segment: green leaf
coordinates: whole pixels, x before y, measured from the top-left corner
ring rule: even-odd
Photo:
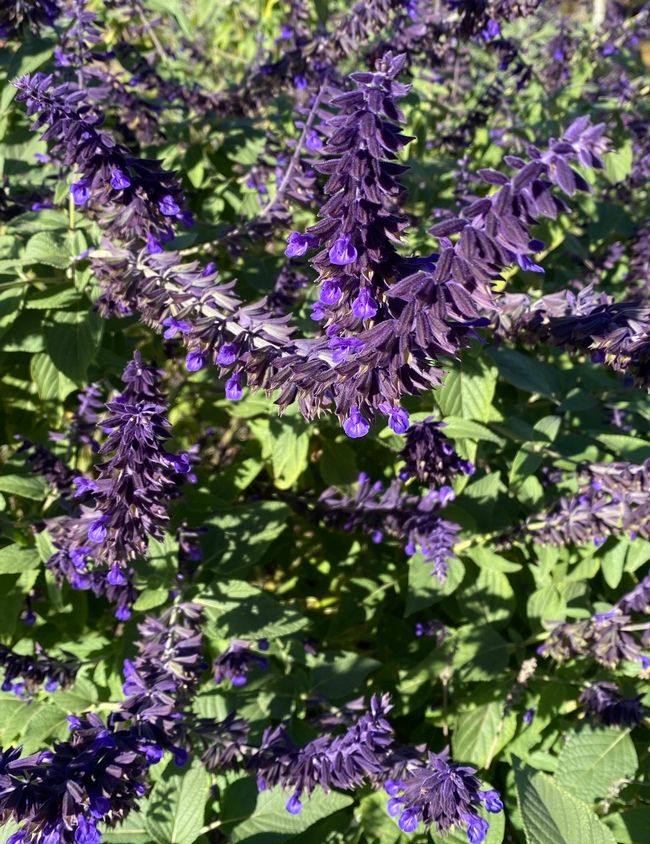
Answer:
[[[483,441],[493,442],[501,446],[505,444],[505,440],[494,433],[484,425],[474,421],[460,417],[453,416],[445,417],[445,422],[444,435],[450,438],[455,439],[467,438],[478,442]]]
[[[596,438],[616,455],[621,457],[627,461],[641,463],[650,457],[650,442],[639,438],[624,435],[612,434],[601,434]]]
[[[35,295],[31,294],[25,303],[25,309],[39,309],[43,310],[61,308],[66,308],[75,303],[80,299],[80,293],[72,287],[65,287],[55,292],[48,290],[40,292]]]
[[[49,355],[45,353],[38,353],[32,357],[30,365],[31,374],[38,391],[39,396],[44,402],[63,401],[73,391],[77,388],[77,384],[57,369]]]
[[[603,819],[605,824],[610,828],[617,842],[621,844],[647,844],[650,825],[650,807],[644,807],[609,815]]]
[[[497,371],[489,362],[482,358],[474,358],[464,355],[461,360],[460,368],[452,370],[446,377],[444,385],[435,391],[435,396],[444,416],[459,417],[485,423],[489,421],[491,407],[496,385]]]
[[[321,477],[326,485],[339,487],[348,485],[357,481],[359,473],[357,468],[355,452],[346,444],[324,439],[322,443],[323,454],[318,462]]]
[[[631,139],[627,139],[620,149],[603,154],[603,161],[605,164],[605,174],[607,178],[613,185],[624,181],[631,171],[633,159],[633,147]]]
[[[24,253],[25,260],[35,263],[39,263],[61,269],[67,268],[70,262],[71,253],[69,241],[65,235],[53,232],[39,232],[30,238]]]
[[[286,418],[282,419],[272,418],[269,422],[269,437],[267,444],[272,462],[275,485],[280,489],[287,489],[291,488],[308,466],[308,456],[311,428],[301,419]]]
[[[208,773],[199,760],[194,760],[189,768],[179,768],[171,763],[156,784],[151,794],[145,820],[147,830],[159,844],[192,844],[199,836],[203,827],[205,806],[208,797],[209,779]]]
[[[222,828],[228,840],[234,844],[253,838],[256,844],[279,844],[303,832],[322,819],[354,802],[350,796],[334,792],[326,795],[318,785],[310,798],[303,798],[303,808],[299,814],[293,815],[286,811],[286,802],[291,794],[278,787],[258,793],[254,778],[249,777],[235,782],[228,787],[224,795],[221,814]]]
[[[38,568],[40,564],[40,558],[37,549],[33,548],[24,548],[16,544],[13,544],[0,549],[0,574],[14,574],[33,569]]]
[[[501,348],[488,350],[488,354],[492,357],[498,367],[499,375],[514,386],[528,393],[536,393],[553,400],[558,400],[560,396],[559,381],[559,373],[555,368],[528,355],[524,355],[512,349]]]
[[[437,603],[454,592],[462,582],[465,574],[465,566],[458,558],[449,559],[449,568],[444,582],[441,585],[436,576],[431,576],[431,563],[425,563],[423,555],[419,552],[409,559],[408,582],[408,593],[405,611],[405,618],[418,611]]]
[[[544,622],[559,621],[564,621],[566,617],[566,603],[556,586],[550,585],[539,589],[532,593],[528,599],[527,604],[527,612],[528,616],[531,621],[537,621],[542,627]]]
[[[492,702],[460,714],[455,723],[452,740],[453,756],[455,761],[470,763],[478,768],[487,768],[496,755],[509,743],[516,731],[516,717],[512,712],[505,717],[503,703]]]
[[[214,516],[207,520],[207,524],[213,526],[218,531],[221,541],[213,553],[206,553],[203,563],[204,567],[217,568],[221,574],[228,576],[245,573],[250,566],[260,560],[273,541],[285,530],[287,520],[291,513],[290,509],[285,503],[274,501],[263,501],[239,506],[230,511]]]
[[[601,566],[604,578],[607,584],[610,588],[615,589],[619,586],[623,574],[625,561],[630,543],[626,540],[619,540],[614,547],[604,552],[601,558]]]
[[[260,589],[243,581],[229,580],[216,583],[207,588],[197,596],[196,600],[203,605],[213,633],[222,638],[238,637],[255,639],[264,638],[272,639],[291,634],[303,628],[308,622],[297,610],[282,605]]]
[[[308,665],[311,669],[312,683],[311,687],[312,691],[334,700],[342,698],[355,692],[369,673],[381,667],[381,663],[376,660],[365,657],[355,653],[338,651],[326,651],[308,659]]]
[[[490,623],[497,629],[502,628],[512,616],[516,604],[514,591],[506,575],[501,572],[486,568],[481,570],[475,582],[460,592],[458,596],[459,605],[469,620],[479,623]]]
[[[87,367],[94,358],[100,346],[104,322],[95,312],[66,312],[56,311],[50,322],[43,327],[46,348],[56,368],[73,381],[85,380]]]
[[[169,590],[163,587],[152,589],[146,589],[141,592],[133,606],[136,611],[147,611],[156,607],[160,606],[166,602],[169,596]]]
[[[637,754],[628,729],[599,727],[585,722],[571,734],[560,755],[557,771],[554,779],[555,783],[588,803],[593,803],[611,796],[612,788],[615,784],[620,785],[620,781],[634,778],[638,765]]]
[[[546,775],[523,764],[520,760],[513,756],[513,763],[518,802],[528,844],[614,844],[614,838],[609,830],[583,802],[559,787]]]
[[[102,841],[111,844],[151,844],[151,835],[147,829],[145,820],[148,809],[148,803],[140,803],[141,812],[131,812],[124,821],[115,827],[109,828],[104,828],[100,827],[102,834]]]
[[[9,474],[7,475],[0,475],[0,492],[6,493],[35,500],[41,500],[45,498],[49,489],[44,479],[40,477],[27,477]]]
[[[494,630],[489,626],[477,627],[466,625],[458,630],[459,643],[454,653],[452,664],[456,677],[460,680],[478,682],[493,680],[506,668],[509,657],[509,644]]]
[[[464,555],[470,557],[480,568],[498,572],[511,573],[517,572],[522,569],[522,565],[505,559],[484,546],[477,546],[463,552]]]

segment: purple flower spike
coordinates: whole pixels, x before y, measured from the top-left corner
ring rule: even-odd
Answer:
[[[370,431],[370,424],[362,415],[358,407],[352,407],[350,411],[350,417],[345,421],[343,428],[346,434],[351,438],[359,438],[364,436]]]
[[[377,302],[372,298],[370,294],[366,289],[362,289],[359,294],[357,299],[352,304],[352,313],[358,318],[371,318],[376,315],[378,308]]]
[[[180,213],[180,208],[171,195],[165,195],[158,205],[163,215],[168,216],[175,216]]]
[[[239,373],[232,376],[226,381],[225,390],[226,398],[232,401],[239,401],[243,396],[243,389],[240,382],[242,377]]]
[[[293,815],[298,815],[302,810],[302,804],[299,798],[299,794],[293,794],[289,799],[286,804],[286,810]]]
[[[117,190],[122,190],[131,186],[131,180],[125,175],[123,171],[117,168],[112,171],[110,183],[113,188]]]
[[[91,182],[87,179],[81,179],[78,183],[73,183],[70,187],[70,191],[75,205],[83,205],[88,201],[90,194],[89,186]]]
[[[298,232],[294,231],[287,238],[288,245],[285,254],[288,257],[296,257],[305,255],[308,250],[315,248],[319,245],[319,238],[308,233],[302,234]]]
[[[329,256],[331,263],[340,266],[345,266],[352,263],[357,260],[358,254],[356,249],[352,242],[352,236],[347,234],[339,237],[330,248],[329,252]]]
[[[189,352],[186,356],[186,367],[188,371],[193,372],[200,370],[205,363],[205,355],[201,350]]]

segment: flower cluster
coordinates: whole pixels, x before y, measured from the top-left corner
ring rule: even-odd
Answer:
[[[151,764],[160,760],[164,750],[171,750],[177,765],[184,765],[187,760],[187,725],[184,718],[186,708],[196,693],[196,685],[208,666],[202,659],[201,608],[198,604],[180,602],[175,604],[158,618],[147,616],[144,622],[138,625],[140,637],[137,643],[139,653],[133,661],[125,660],[124,665],[125,680],[123,690],[127,698],[115,716],[115,722],[130,722],[131,731],[141,737],[146,755]]]
[[[33,655],[26,655],[18,654],[8,646],[0,645],[0,664],[4,669],[4,679],[1,687],[3,692],[11,691],[19,697],[31,697],[35,691],[42,687],[48,692],[69,688],[73,684],[80,665],[78,660],[70,654],[64,652],[65,660],[54,658],[48,655],[39,644],[35,642]]]
[[[637,661],[641,653],[641,649],[631,634],[626,631],[626,626],[631,624],[631,616],[623,614],[619,607],[609,612],[597,614],[586,620],[572,623],[557,623],[552,626],[549,636],[538,649],[539,654],[552,657],[560,662],[576,657],[590,655],[599,663],[608,668],[613,668],[622,660]]]
[[[422,482],[440,485],[449,484],[458,473],[470,475],[474,474],[474,466],[470,461],[462,460],[455,451],[452,444],[445,436],[442,430],[445,426],[445,422],[436,422],[431,416],[420,423],[412,423],[406,433],[405,445],[399,455],[406,464],[399,475],[405,480],[413,476]]]
[[[433,826],[437,832],[445,832],[453,827],[466,829],[470,844],[481,844],[489,831],[489,823],[478,814],[477,810],[482,804],[488,812],[498,813],[504,808],[497,791],[492,790],[482,791],[475,768],[448,761],[448,751],[440,754],[428,753],[428,765],[414,768],[403,780],[388,780],[384,786],[391,798],[388,803],[388,812],[394,816],[399,815],[399,826],[406,833],[414,833],[422,822],[426,830]]]
[[[256,772],[259,790],[265,790],[279,784],[286,790],[293,791],[286,804],[287,811],[297,815],[302,809],[301,798],[305,792],[309,797],[318,784],[328,793],[332,788],[351,789],[361,784],[367,776],[380,776],[382,769],[382,761],[392,742],[392,728],[385,717],[390,708],[389,696],[372,697],[369,711],[343,733],[334,737],[321,736],[301,747],[296,746],[284,725],[266,729],[259,750],[247,761],[247,768]]]
[[[138,352],[127,366],[123,376],[126,387],[122,394],[106,405],[109,415],[101,422],[103,431],[108,435],[98,453],[113,456],[97,466],[98,474],[96,481],[81,476],[75,480],[77,494],[85,497],[79,514],[50,522],[50,528],[56,551],[47,563],[50,568],[68,580],[76,588],[91,589],[97,594],[106,593],[110,600],[117,601],[117,618],[129,618],[129,605],[135,598],[134,588],[130,582],[128,568],[133,561],[147,555],[147,537],[162,538],[162,529],[168,520],[167,504],[178,479],[189,474],[192,465],[186,454],[173,455],[163,449],[169,437],[169,424],[164,415],[165,409],[159,383],[161,371],[143,363]],[[100,570],[106,564],[108,572]]]
[[[251,651],[251,643],[243,641],[232,641],[227,648],[214,662],[215,683],[219,684],[225,679],[230,680],[234,686],[240,686],[246,684],[247,680],[246,674],[256,664],[262,671],[268,668],[268,659]],[[268,650],[269,644],[267,640],[258,640],[257,647],[263,651]]]
[[[321,494],[318,504],[326,523],[347,530],[359,529],[371,536],[373,542],[380,543],[384,537],[384,531],[406,541],[405,552],[411,556],[419,550],[424,558],[424,562],[433,566],[431,574],[436,576],[440,583],[444,582],[451,558],[455,557],[453,550],[460,527],[441,518],[440,511],[455,497],[452,487],[442,486],[439,490],[431,489],[422,497],[404,492],[400,481],[394,481],[386,490],[381,482],[372,483],[369,477],[363,472],[359,477],[355,497],[341,494],[335,487],[330,487]]]
[[[182,210],[183,197],[182,189],[173,173],[164,170],[159,162],[135,158],[109,134],[101,129],[103,119],[92,115],[91,106],[84,104],[85,92],[73,89],[67,82],[52,89],[52,76],[37,75],[20,77],[14,84],[18,89],[17,99],[26,101],[28,116],[38,115],[32,126],[33,132],[47,126],[40,139],[54,142],[52,152],[60,155],[64,166],[74,167],[79,177],[70,187],[75,205],[96,207],[102,211],[100,222],[112,238],[127,241],[137,238],[146,242],[148,251],[152,253],[162,252],[161,243],[174,237],[174,224],[192,225],[192,214]]]
[[[38,34],[42,27],[52,26],[61,12],[58,0],[12,0],[11,2],[3,3],[0,12],[0,38],[16,38],[28,33],[32,35]]]
[[[647,708],[640,702],[643,697],[643,693],[632,699],[623,698],[617,685],[611,682],[601,681],[593,684],[583,691],[578,699],[585,709],[585,715],[593,717],[600,723],[606,726],[621,725],[632,727],[642,722],[645,717],[649,714]]]
[[[20,435],[16,435],[15,439],[21,442],[20,447],[16,450],[16,454],[25,454],[25,462],[29,467],[31,473],[41,475],[58,493],[64,493],[70,489],[75,477],[75,473],[58,457],[52,451],[41,444],[30,440]]]

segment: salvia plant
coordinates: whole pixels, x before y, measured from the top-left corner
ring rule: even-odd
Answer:
[[[0,844],[443,844],[646,844],[650,839],[650,135],[650,7],[611,0],[251,0],[0,0]]]

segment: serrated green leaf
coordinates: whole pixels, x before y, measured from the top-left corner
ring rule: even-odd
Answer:
[[[47,484],[43,478],[39,477],[26,477],[17,475],[7,474],[5,475],[0,475],[0,492],[14,495],[35,500],[41,500],[46,497],[48,490]]]
[[[459,369],[454,369],[447,375],[444,385],[435,391],[435,397],[445,417],[452,416],[484,423],[488,422],[497,379],[497,370],[489,361],[463,356]]]
[[[246,778],[237,781],[228,787],[224,796],[221,816],[222,826],[229,841],[236,844],[254,837],[256,844],[270,843],[279,844],[305,831],[317,822],[352,803],[352,798],[334,791],[327,796],[318,785],[310,798],[304,797],[302,811],[295,816],[286,811],[286,803],[290,794],[278,787],[258,793],[254,778]]]
[[[361,684],[364,678],[371,672],[379,668],[382,664],[376,660],[365,657],[355,653],[338,651],[326,651],[308,660],[308,665],[311,669],[312,682],[311,687],[312,692],[324,695],[327,699],[337,700],[353,693]]]
[[[165,588],[162,587],[154,589],[146,589],[141,592],[133,606],[136,611],[147,611],[156,607],[160,606],[165,603],[169,596],[169,590]]]
[[[460,607],[470,621],[491,624],[496,629],[501,629],[512,616],[516,604],[514,591],[506,575],[501,572],[485,568],[480,571],[475,582],[461,591],[457,597]]]
[[[466,682],[483,682],[493,680],[506,668],[509,658],[509,644],[494,630],[486,625],[482,627],[467,625],[456,631],[460,642],[454,653],[452,665],[455,675],[459,680]]]
[[[488,767],[492,760],[511,740],[516,730],[516,717],[512,712],[504,716],[503,703],[491,702],[459,715],[455,724],[452,737],[453,757],[455,761],[470,763],[478,768]]]
[[[43,329],[46,348],[56,368],[73,381],[85,380],[87,367],[94,358],[100,346],[103,328],[103,321],[95,312],[77,312],[57,311]]]
[[[618,844],[647,844],[650,827],[650,807],[644,807],[608,815],[602,821],[610,828]]]
[[[497,365],[500,376],[517,388],[529,393],[536,393],[553,400],[560,400],[559,372],[550,365],[511,349],[502,348],[500,349],[490,349],[488,353]]]
[[[31,374],[38,391],[39,396],[44,402],[63,401],[73,391],[77,388],[77,384],[57,369],[49,355],[45,353],[38,353],[32,357],[30,368]]]
[[[26,299],[24,307],[27,309],[37,309],[42,310],[62,308],[66,308],[75,303],[80,299],[80,292],[70,287],[65,287],[57,291],[48,290],[40,292],[31,295]]]
[[[0,549],[0,574],[14,574],[33,569],[38,568],[40,564],[40,558],[37,549],[33,548],[24,548],[16,544],[13,544]]]
[[[67,268],[70,263],[71,252],[69,243],[66,235],[53,232],[38,232],[31,237],[25,249],[24,259],[34,263],[39,263],[61,269]]]
[[[642,439],[625,435],[613,434],[601,434],[596,438],[606,446],[606,447],[617,455],[628,461],[641,463],[650,457],[650,443]]]
[[[573,732],[562,749],[554,782],[586,802],[592,803],[609,797],[615,784],[619,786],[622,781],[634,778],[638,765],[637,755],[629,730],[616,727],[601,727],[585,723]]]
[[[259,560],[274,540],[285,530],[287,520],[291,513],[290,509],[285,503],[274,501],[264,501],[243,505],[208,519],[207,524],[216,527],[222,540],[211,554],[208,549],[203,561],[205,567],[217,569],[222,575],[231,576],[238,574],[245,574],[248,568]]]
[[[495,443],[498,445],[505,445],[505,440],[494,433],[486,426],[472,420],[454,416],[449,416],[444,419],[445,425],[444,432],[445,436],[454,439],[466,438],[478,441],[486,441]]]
[[[418,611],[437,603],[454,592],[462,582],[465,575],[465,565],[457,558],[449,559],[449,568],[444,581],[441,585],[436,576],[431,576],[431,563],[425,563],[423,555],[419,552],[409,559],[408,584],[408,593],[405,611],[405,618]]]
[[[615,840],[610,831],[583,802],[559,787],[546,775],[523,764],[520,760],[513,756],[513,763],[517,796],[528,844],[614,844]]]
[[[152,790],[145,818],[145,824],[149,833],[158,844],[192,844],[199,836],[203,827],[205,806],[208,797],[209,779],[206,769],[198,760],[194,760],[189,767],[179,768],[171,764]]]
[[[263,638],[272,639],[291,634],[303,628],[308,622],[297,610],[282,605],[260,589],[242,581],[229,580],[216,583],[207,588],[197,596],[196,600],[204,606],[213,634],[223,638],[238,637],[256,639]]]

